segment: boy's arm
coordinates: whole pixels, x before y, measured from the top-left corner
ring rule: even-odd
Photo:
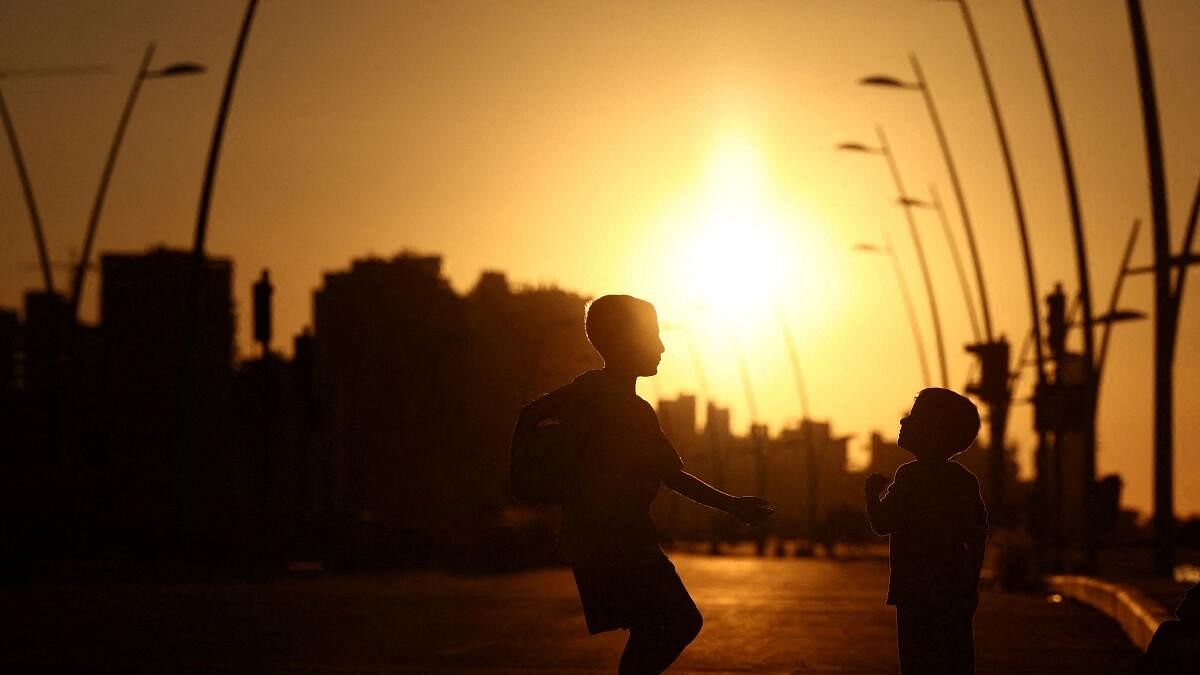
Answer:
[[[680,469],[664,477],[663,482],[668,488],[689,499],[707,507],[727,512],[748,524],[755,524],[764,520],[776,511],[765,498],[757,497],[740,497],[728,494],[710,485],[682,469]]]
[[[895,481],[889,487],[887,477],[881,474],[872,474],[867,480],[864,488],[867,513],[870,526],[875,533],[880,536],[888,535],[895,531],[897,523],[897,496],[895,492]],[[900,480],[900,470],[896,475],[896,480]]]
[[[987,510],[981,495],[977,478],[975,484],[976,489],[974,495],[972,528],[966,542],[966,547],[972,563],[976,579],[978,579],[982,571],[989,528],[989,522]]]

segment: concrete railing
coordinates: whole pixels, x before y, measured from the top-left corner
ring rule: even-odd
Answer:
[[[1116,621],[1135,645],[1144,652],[1157,628],[1163,621],[1176,618],[1156,602],[1135,589],[1122,585],[1086,576],[1070,575],[1047,576],[1046,582],[1052,589],[1065,596],[1094,607]]]

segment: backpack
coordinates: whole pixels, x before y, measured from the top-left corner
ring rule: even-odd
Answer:
[[[512,437],[510,456],[510,492],[517,501],[543,505],[561,505],[578,492],[582,470],[582,459],[585,436],[578,421],[570,413],[570,396],[561,389],[536,400],[523,407]]]

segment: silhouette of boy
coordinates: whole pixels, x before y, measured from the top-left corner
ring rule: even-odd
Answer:
[[[981,425],[978,410],[970,400],[947,389],[929,388],[920,391],[909,414],[901,420],[897,443],[917,458],[899,467],[890,485],[887,476],[872,473],[864,485],[870,527],[879,535],[890,535],[891,575],[887,603],[896,606],[900,668],[903,675],[957,675],[974,673],[973,617],[978,601],[977,587],[988,530],[987,514],[975,475],[950,458],[972,446]]]
[[[656,311],[651,303],[626,295],[606,295],[589,304],[585,324],[586,336],[604,360],[603,369],[585,372],[568,385],[524,407],[517,428],[534,428],[549,423],[565,423],[576,428],[582,440],[582,466],[577,493],[564,502],[559,548],[571,563],[590,634],[623,628],[630,632],[619,666],[620,675],[657,675],[668,667],[701,630],[702,617],[672,565],[658,545],[658,536],[648,510],[661,485],[708,507],[726,511],[749,525],[761,522],[774,513],[767,500],[757,497],[737,497],[721,492],[683,470],[679,456],[662,431],[653,408],[635,393],[636,378],[655,376],[664,347],[660,339]]]
[[[1200,583],[1187,591],[1176,609],[1177,620],[1164,621],[1157,629],[1139,663],[1138,673],[1145,675],[1179,675],[1200,673]]]

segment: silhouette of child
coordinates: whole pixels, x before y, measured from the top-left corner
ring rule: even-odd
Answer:
[[[728,512],[748,524],[760,523],[775,511],[764,498],[736,497],[717,490],[683,470],[679,456],[662,431],[652,407],[635,393],[636,378],[655,375],[664,348],[659,336],[656,311],[651,303],[628,296],[608,295],[589,304],[585,325],[587,337],[605,361],[603,369],[584,373],[568,385],[525,406],[517,428],[533,428],[549,423],[563,423],[576,427],[583,441],[581,475],[576,495],[565,500],[559,547],[572,566],[590,634],[623,628],[630,632],[619,666],[620,675],[656,675],[667,668],[700,632],[703,619],[672,565],[658,545],[658,536],[648,510],[661,484],[698,503]]]
[[[981,425],[978,410],[970,400],[947,389],[929,388],[920,391],[909,414],[901,420],[897,443],[917,458],[899,467],[890,485],[887,476],[872,473],[864,485],[870,527],[879,535],[890,535],[891,575],[887,603],[896,606],[900,668],[903,675],[957,675],[974,673],[973,617],[978,601],[977,587],[988,530],[987,514],[975,475],[951,458],[972,446]]]
[[[1156,631],[1145,653],[1140,659],[1138,672],[1144,675],[1193,675],[1200,672],[1200,583],[1187,591],[1178,606],[1175,613],[1179,620],[1164,621]]]

